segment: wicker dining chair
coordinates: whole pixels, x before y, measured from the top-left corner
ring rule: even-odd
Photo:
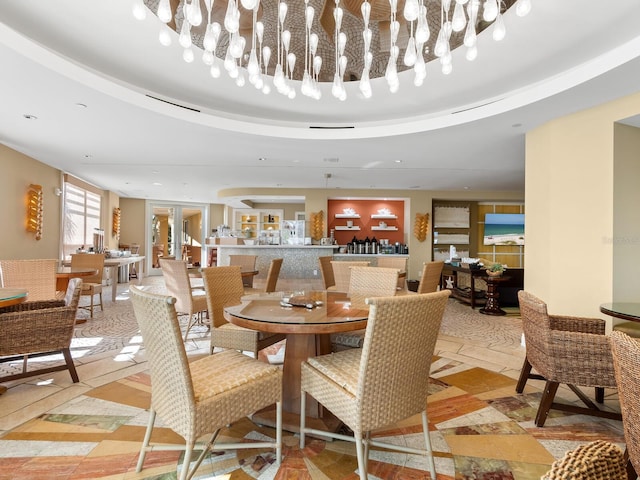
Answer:
[[[305,434],[316,435],[355,442],[360,480],[367,480],[367,465],[369,445],[427,456],[431,480],[437,478],[429,434],[426,410],[431,362],[443,314],[450,292],[444,291],[429,294],[370,298],[368,322],[363,347],[316,357],[309,357],[301,366],[301,413],[306,410],[306,394],[310,395],[347,425],[353,432],[353,437],[307,427],[304,414],[300,416],[300,449],[305,448]],[[419,449],[385,443],[371,437],[371,432],[383,426],[389,426],[416,414],[421,414],[425,449]]]
[[[102,284],[105,256],[105,254],[83,254],[71,254],[71,268],[93,268],[98,271],[95,275],[83,277],[82,293],[81,296],[90,296],[90,306],[83,306],[79,307],[90,311],[90,317],[93,319],[94,307],[100,306],[101,311],[104,311],[102,294],[103,288]],[[98,295],[99,303],[95,304],[95,296]],[[111,282],[117,282],[118,278],[112,278]]]
[[[522,393],[529,378],[542,380],[546,382],[534,423],[540,428],[544,425],[550,409],[555,409],[570,412],[620,420],[620,413],[602,410],[577,386],[596,387],[596,400],[601,404],[604,397],[604,388],[616,388],[612,355],[608,338],[605,334],[605,321],[598,318],[589,318],[549,315],[545,303],[527,291],[519,291],[518,295],[526,350],[526,355],[516,388],[517,393]],[[587,407],[554,402],[554,398],[560,383],[566,384]]]
[[[398,276],[397,284],[397,288],[402,290],[406,288],[406,281],[407,263],[408,259],[407,257],[403,257],[391,255],[386,256],[382,256],[377,259],[376,267],[390,268],[394,268],[403,273],[403,274]]]
[[[255,271],[256,267],[257,255],[229,255],[229,266],[240,266],[242,271]],[[243,286],[250,288],[254,287],[253,286],[253,276],[242,277]]]
[[[625,460],[623,452],[618,446],[602,440],[597,440],[580,446],[567,452],[562,458],[553,463],[549,471],[541,477],[541,480],[626,480]]]
[[[3,308],[0,314],[0,357],[0,363],[22,361],[22,372],[0,377],[1,382],[34,376],[38,376],[57,371],[68,370],[74,383],[80,381],[70,352],[70,348],[75,326],[78,305],[82,287],[82,280],[78,278],[73,278],[69,282],[64,300],[31,301]],[[32,358],[55,355],[60,353],[64,356],[65,363],[61,365],[28,370],[28,359]]]
[[[56,259],[19,259],[17,260],[0,260],[0,286],[7,288],[22,288],[28,290],[28,301],[43,301],[57,299],[56,286],[56,274],[58,262]]]
[[[366,309],[366,299],[373,297],[383,297],[394,296],[397,290],[398,272],[397,268],[368,267],[351,267],[349,290],[349,297],[352,307]],[[334,333],[330,335],[331,343],[333,351],[339,351],[348,348],[358,348],[362,347],[364,341],[365,329],[352,331]]]
[[[323,256],[318,258],[318,260],[324,288],[326,290],[331,289],[335,289],[335,281],[334,274],[331,261],[332,263],[333,256]]]
[[[276,450],[276,463],[280,464],[282,453],[282,374],[279,368],[250,358],[238,352],[227,351],[208,356],[189,363],[182,338],[175,305],[175,298],[146,292],[135,286],[131,286],[131,298],[135,316],[141,331],[151,376],[151,403],[149,419],[135,472],[141,472],[147,451],[158,450],[175,450],[175,445],[151,445],[150,441],[157,413],[166,425],[185,439],[185,453],[182,468],[178,477],[182,480],[191,478],[208,452],[214,450],[272,448]],[[276,437],[274,441],[227,443],[214,443],[220,431],[233,422],[276,403]],[[196,447],[196,441],[207,433],[212,433],[212,437],[206,445]],[[202,448],[202,452],[190,469],[193,451]]]
[[[175,308],[179,314],[188,316],[187,326],[184,335],[184,340],[187,340],[189,332],[194,325],[198,323],[204,323],[204,316],[208,310],[206,295],[204,289],[195,287],[191,284],[186,261],[180,260],[173,260],[161,258],[159,263],[162,270],[167,293],[176,298]]]
[[[263,289],[245,288],[244,290],[245,294],[257,293],[261,292],[268,293],[275,292],[279,276],[280,271],[283,263],[283,258],[271,259],[269,268],[266,279],[265,285]]]
[[[628,458],[627,469],[628,479],[638,478],[636,472],[640,472],[640,341],[622,332],[612,331],[610,338],[615,372],[618,388],[618,394],[621,410]]]
[[[335,291],[347,293],[349,290],[351,267],[357,266],[361,267],[370,265],[370,262],[366,261],[337,261],[331,261],[335,282]]]
[[[424,263],[418,287],[417,293],[429,293],[437,291],[441,281],[441,276],[444,265],[444,261],[433,261]]]
[[[240,304],[244,291],[240,266],[203,267],[202,272],[211,324],[211,354],[215,348],[231,349],[251,352],[256,359],[259,350],[283,340],[287,337],[283,334],[267,333],[236,326],[225,320],[224,307]]]

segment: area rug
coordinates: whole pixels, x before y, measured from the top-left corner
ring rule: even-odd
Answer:
[[[503,375],[443,358],[433,358],[428,405],[430,433],[434,448],[438,479],[536,480],[568,449],[596,439],[603,439],[622,445],[624,441],[620,422],[553,412],[544,428],[536,428],[532,423],[540,396],[540,391],[531,389],[521,396],[514,393],[515,381]],[[145,372],[94,389],[10,431],[0,439],[0,479],[172,479],[181,468],[181,452],[153,452],[148,455],[143,473],[135,475],[135,464],[147,421],[150,398],[150,378]],[[357,464],[353,443],[338,441],[329,442],[311,439],[303,450],[298,447],[298,438],[294,433],[284,432],[284,460],[280,466],[275,465],[273,452],[268,450],[225,451],[208,456],[194,479],[261,479],[357,480]],[[429,479],[425,459],[419,456],[373,449],[370,454],[369,478],[390,480]],[[421,445],[420,418],[416,416],[401,423],[376,432],[375,436],[389,441],[411,446]],[[232,440],[274,438],[273,429],[256,425],[246,418],[225,430],[220,438]],[[167,428],[160,428],[154,439],[171,444],[182,444],[182,439]]]

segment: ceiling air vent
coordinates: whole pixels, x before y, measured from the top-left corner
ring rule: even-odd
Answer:
[[[195,112],[200,113],[200,110],[182,105],[162,99],[148,94],[146,94],[147,97],[161,102],[175,106],[181,108]]]

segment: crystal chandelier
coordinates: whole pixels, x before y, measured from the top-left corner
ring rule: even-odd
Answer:
[[[399,72],[412,70],[415,86],[421,86],[426,78],[428,62],[439,62],[443,74],[450,74],[453,68],[451,51],[459,47],[466,47],[466,60],[473,61],[478,55],[477,34],[490,27],[494,41],[501,41],[506,33],[503,13],[513,6],[517,16],[526,16],[531,9],[531,0],[290,0],[214,0],[180,0],[174,12],[171,6],[174,0],[134,0],[133,15],[142,21],[150,9],[163,22],[158,38],[162,45],[169,46],[177,36],[186,62],[194,62],[196,49],[201,50],[202,61],[209,69],[212,77],[218,78],[223,68],[240,88],[248,83],[267,95],[273,89],[292,100],[298,92],[315,100],[322,97],[320,82],[332,82],[330,93],[339,100],[347,99],[345,81],[358,81],[361,95],[366,99],[373,96],[371,79],[384,76],[391,93],[399,90]]]

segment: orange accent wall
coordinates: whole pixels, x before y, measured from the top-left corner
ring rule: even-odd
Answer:
[[[371,239],[375,236],[377,240],[382,239],[388,239],[390,243],[400,242],[404,244],[404,201],[366,200],[328,200],[328,233],[334,228],[334,237],[339,245],[344,245],[350,242],[355,235],[357,239],[364,240],[367,236]],[[390,213],[398,217],[395,219],[372,219],[370,215],[377,214],[379,209],[388,208]],[[335,218],[335,214],[343,214],[345,208],[351,208],[361,217],[354,219]],[[375,231],[370,228],[378,225],[381,220],[389,226],[396,226],[398,231]],[[359,226],[361,230],[335,230],[336,225],[346,226],[347,220],[352,220],[354,226]]]

